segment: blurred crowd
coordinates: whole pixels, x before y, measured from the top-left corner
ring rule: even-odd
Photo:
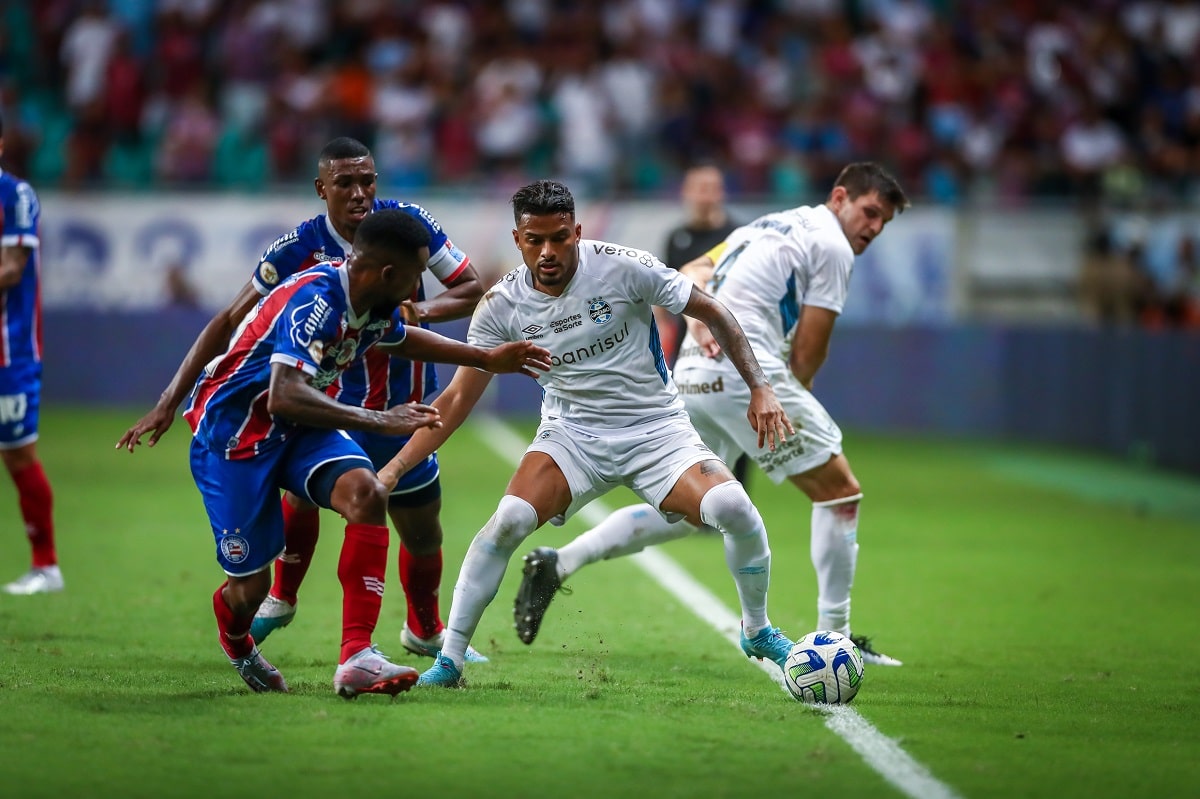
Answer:
[[[460,187],[476,191],[516,176],[553,173],[588,193],[653,195],[674,186],[683,167],[701,158],[723,166],[732,196],[783,197],[825,188],[843,162],[866,157],[888,163],[912,194],[937,203],[958,204],[979,197],[1012,204],[1051,195],[1127,204],[1145,196],[1193,199],[1200,189],[1200,7],[1190,0],[599,0],[39,0],[4,3],[0,64],[9,168],[44,184],[72,187],[198,184],[249,188],[312,178],[314,152],[333,134],[355,135],[373,147],[384,184],[394,188]]]

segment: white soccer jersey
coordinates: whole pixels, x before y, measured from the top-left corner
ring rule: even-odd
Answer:
[[[542,419],[559,419],[588,428],[618,428],[684,413],[682,403],[667,369],[652,311],[655,304],[675,313],[681,312],[690,298],[692,283],[645,251],[585,238],[579,242],[579,268],[560,297],[550,296],[533,288],[530,270],[524,265],[505,275],[486,293],[474,312],[468,335],[469,343],[490,348],[509,341],[532,340],[552,352],[552,370],[537,377],[543,389]]]
[[[786,370],[792,337],[804,304],[841,312],[846,299],[855,255],[835,215],[824,205],[813,207],[805,206],[766,215],[731,232],[707,289],[729,309],[741,326],[759,362],[768,374]],[[712,365],[712,361],[699,353],[694,341],[689,335],[682,344],[676,372],[693,365]]]

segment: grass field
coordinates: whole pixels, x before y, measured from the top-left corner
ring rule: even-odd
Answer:
[[[906,662],[902,669],[868,668],[865,685],[845,718],[889,740],[931,778],[919,791],[861,754],[826,714],[794,702],[711,626],[628,559],[598,565],[572,578],[573,595],[558,597],[534,646],[522,646],[509,626],[518,570],[511,569],[474,642],[493,662],[468,669],[469,688],[345,702],[331,692],[341,602],[335,567],[341,526],[331,513],[323,518],[323,538],[294,622],[263,647],[294,688],[290,696],[249,693],[219,652],[209,597],[221,579],[201,503],[186,468],[186,427],[179,422],[159,447],[130,456],[111,447],[136,414],[50,407],[43,410],[42,454],[55,488],[59,551],[68,589],[62,595],[0,598],[0,795],[15,797],[290,797],[388,796],[709,797],[781,796],[1180,797],[1200,792],[1200,482],[1076,454],[1028,447],[849,434],[848,450],[864,489],[854,627]],[[513,468],[484,427],[460,431],[443,452],[447,541],[443,613],[466,545],[493,508]],[[808,555],[808,505],[757,475],[750,489],[768,524],[774,555],[771,618],[795,638],[814,623],[815,587]],[[736,598],[715,537],[697,536],[662,549],[732,609]],[[11,488],[4,489],[0,580],[25,570],[28,554]],[[392,580],[376,641],[397,659],[423,668],[428,662],[400,656],[403,596]],[[587,525],[580,519],[537,533],[529,543],[562,543]],[[613,505],[634,501],[623,489],[605,499]]]

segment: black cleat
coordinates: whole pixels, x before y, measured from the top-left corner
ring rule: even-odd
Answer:
[[[538,547],[524,557],[523,577],[514,605],[514,625],[521,641],[528,645],[532,643],[537,634],[546,611],[555,594],[562,586],[557,574],[558,553],[553,547]]]
[[[880,652],[876,650],[869,637],[862,635],[853,635],[849,638],[858,648],[862,656],[865,663],[873,665],[890,666],[902,666],[902,661]]]

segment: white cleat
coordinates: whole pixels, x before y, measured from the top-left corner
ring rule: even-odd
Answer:
[[[65,587],[64,582],[59,566],[54,565],[32,569],[17,579],[3,586],[3,590],[10,595],[29,595],[45,593],[61,592]]]
[[[419,672],[411,667],[394,664],[373,646],[361,650],[338,667],[335,673],[333,685],[336,693],[346,699],[355,699],[360,693],[380,693],[394,696],[399,693],[410,689],[419,677]]]
[[[875,649],[869,637],[862,635],[854,635],[850,636],[851,641],[858,647],[863,659],[864,663],[880,666],[891,666],[896,667],[902,665],[902,661],[880,652]]]
[[[416,636],[405,623],[400,634],[400,641],[403,647],[409,652],[420,656],[436,658],[441,649],[444,642],[445,630],[441,631],[428,639],[423,639]],[[489,658],[478,651],[473,647],[468,645],[464,658],[466,662],[475,663],[489,663]]]

